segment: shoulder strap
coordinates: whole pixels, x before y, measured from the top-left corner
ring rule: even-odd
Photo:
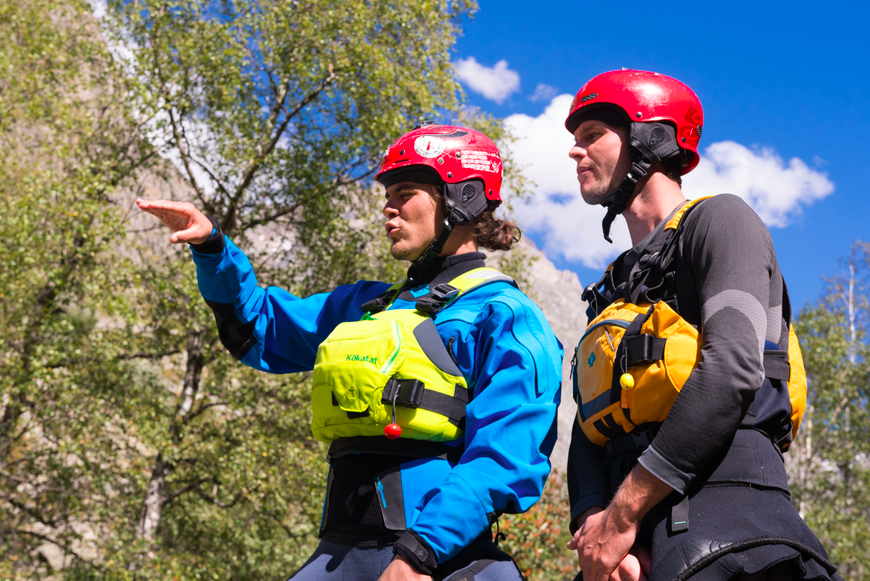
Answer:
[[[403,280],[394,284],[383,293],[361,305],[360,309],[364,312],[364,317],[384,311],[395,299],[406,283],[407,279]]]
[[[665,230],[676,230],[684,217],[690,210],[704,200],[711,198],[713,196],[706,196],[694,200],[690,200],[681,207],[670,219],[665,226]]]
[[[617,289],[613,278],[615,273],[621,268],[622,262],[629,249],[618,256],[607,268],[599,281],[591,284],[584,288],[581,299],[587,303],[587,308],[586,312],[589,323],[596,317],[609,305],[622,295],[616,293]]]
[[[432,288],[429,296],[419,299],[416,303],[417,309],[433,316],[445,308],[461,296],[481,287],[498,282],[505,282],[517,288],[516,280],[492,268],[482,267],[467,272],[453,279],[448,283],[443,283]]]
[[[670,294],[666,299],[664,295],[658,298],[672,302],[675,311],[679,312],[677,299],[674,262],[682,250],[682,244],[681,237],[688,214],[702,202],[713,196],[705,196],[685,203],[668,221],[665,225],[664,230],[670,233],[659,251],[653,255],[642,257],[639,262],[648,264],[645,274],[634,281],[630,293],[632,302],[639,300],[642,296],[651,302],[649,293],[657,290],[667,294],[670,288]],[[640,288],[649,281],[655,286]]]

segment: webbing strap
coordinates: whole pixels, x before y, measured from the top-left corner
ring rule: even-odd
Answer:
[[[424,383],[415,379],[401,379],[391,378],[387,383],[383,391],[382,400],[384,404],[415,409],[420,409],[436,413],[447,417],[453,426],[459,426],[465,422],[465,408],[469,400],[468,389],[458,384],[454,384],[454,393],[450,395],[426,388]]]
[[[772,379],[780,380],[788,382],[790,379],[790,374],[791,370],[787,351],[775,350],[765,350],[763,356],[763,361],[765,377]]]
[[[687,494],[678,503],[672,506],[671,515],[671,532],[675,533],[687,531],[689,527],[689,499]]]
[[[339,458],[351,454],[383,454],[421,458],[438,457],[447,459],[453,463],[457,463],[462,453],[462,448],[448,445],[444,443],[405,438],[389,439],[382,436],[356,436],[352,437],[340,438],[332,442],[327,453],[327,462],[331,463],[333,459]]]
[[[659,429],[653,429],[631,432],[623,436],[610,439],[605,442],[605,453],[608,458],[619,459],[625,457],[638,455],[651,444]]]
[[[469,400],[468,395],[468,390],[457,383],[454,387],[454,393],[452,396],[439,392],[428,389],[424,391],[420,407],[422,409],[434,412],[444,416],[448,417],[451,424],[458,426],[464,422],[466,416],[465,409]]]

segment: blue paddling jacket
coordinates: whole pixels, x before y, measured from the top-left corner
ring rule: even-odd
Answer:
[[[340,510],[347,495],[330,505],[331,489],[344,490],[343,482],[356,477],[357,470],[339,470],[341,456],[350,461],[363,459],[354,466],[378,464],[377,444],[387,438],[362,438],[376,445],[370,450],[364,446],[335,446],[353,438],[341,438],[332,444],[330,474],[321,535],[348,533],[361,541],[377,535],[379,529],[396,537],[407,528],[426,545],[439,564],[450,558],[487,530],[500,514],[525,512],[539,499],[550,470],[549,456],[556,441],[556,417],[560,396],[562,348],[539,308],[512,284],[500,280],[465,293],[434,316],[435,327],[468,384],[464,436],[435,450],[426,441],[400,440],[408,453],[387,463],[371,483],[373,503],[381,507],[374,526],[365,519],[356,524]],[[235,358],[256,369],[277,374],[312,371],[319,345],[339,323],[358,320],[364,315],[360,306],[384,293],[392,285],[382,282],[362,281],[302,299],[276,287],[260,288],[248,258],[226,237],[217,232],[204,244],[192,248],[200,292],[214,312],[221,340]],[[483,265],[483,254],[472,253],[445,258],[441,273],[428,284],[401,293],[388,309],[415,308],[415,299],[429,295],[431,287]]]

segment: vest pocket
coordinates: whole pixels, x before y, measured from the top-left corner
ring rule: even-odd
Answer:
[[[331,391],[340,409],[351,414],[363,414],[386,384],[394,368],[402,361],[402,333],[398,321],[373,319],[343,324],[337,327],[320,347],[315,368],[314,387],[327,386]]]

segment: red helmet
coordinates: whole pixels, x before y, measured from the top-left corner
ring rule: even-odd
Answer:
[[[686,152],[686,162],[681,174],[686,174],[697,166],[699,159],[697,148],[703,125],[703,112],[699,99],[690,88],[678,80],[657,73],[635,70],[618,70],[604,73],[596,76],[583,85],[572,102],[565,126],[572,134],[579,124],[583,113],[603,106],[617,106],[626,114],[631,122],[642,123],[661,121],[670,122],[676,128],[677,145]]]
[[[462,127],[443,125],[425,125],[405,134],[393,143],[384,156],[376,179],[387,187],[400,181],[414,181],[424,183],[434,183],[457,184],[471,180],[481,180],[488,207],[494,207],[501,203],[500,192],[502,177],[502,161],[498,150],[493,141],[478,131]]]

